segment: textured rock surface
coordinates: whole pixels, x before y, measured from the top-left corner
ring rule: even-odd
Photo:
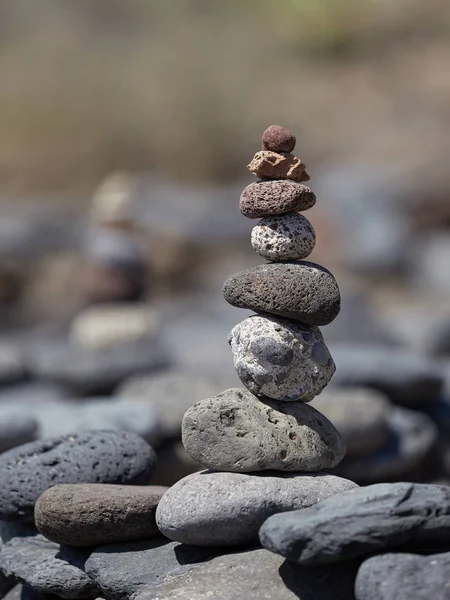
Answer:
[[[0,453],[15,447],[26,443],[35,440],[38,434],[38,423],[33,417],[29,415],[19,406],[3,406],[0,402]]]
[[[424,484],[397,483],[393,484],[381,484],[351,490],[325,500],[305,510],[276,515],[266,521],[260,531],[260,539],[263,546],[303,565],[314,565],[325,564],[391,549],[401,550],[406,546],[410,551],[417,547],[423,550],[444,547],[448,542],[450,531],[450,487]]]
[[[450,596],[450,552],[426,556],[414,554],[391,553],[373,557],[365,561],[359,569],[355,585],[356,600],[428,600],[432,598],[442,600],[448,600]]]
[[[239,204],[240,210],[243,215],[249,218],[258,218],[270,215],[276,215],[286,213],[293,211],[303,211],[312,208],[316,202],[316,197],[309,187],[303,185],[289,180],[274,180],[272,181],[264,181],[254,182],[248,185],[241,193]]]
[[[307,402],[320,393],[330,380],[335,370],[335,365],[318,327],[304,326],[297,322],[274,317],[267,315],[253,315],[234,327],[229,336],[229,341],[233,355],[234,367],[243,384],[254,394],[284,401],[294,401],[299,400]]]
[[[294,474],[270,472],[256,475],[204,471],[187,476],[168,490],[159,503],[156,515],[157,524],[161,532],[169,538],[186,544],[210,546],[227,546],[252,544],[257,541],[259,528],[270,515],[285,511],[311,506],[322,499],[355,487],[353,482],[325,474]]]
[[[275,152],[282,152],[289,153],[294,150],[296,143],[296,138],[289,130],[281,126],[275,125],[270,125],[264,132],[262,138],[262,150],[265,150]]]
[[[251,172],[260,179],[289,179],[300,183],[309,180],[310,178],[305,169],[305,164],[297,157],[289,153],[278,153],[264,150],[256,153],[248,167]]]
[[[189,569],[194,568],[203,561],[208,560],[217,554],[217,550],[184,546],[160,537],[148,540],[118,544],[110,544],[98,547],[91,555],[85,565],[86,572],[101,589],[106,597],[115,600],[125,600],[145,585],[156,585],[163,582],[174,573],[180,574]]]
[[[6,520],[15,520],[32,521],[35,502],[42,492],[51,486],[68,483],[106,483],[143,485],[147,483],[154,468],[155,454],[151,447],[140,437],[132,433],[103,431],[96,431],[33,442],[13,449],[0,456],[0,480],[2,484],[0,491],[0,518]]]
[[[167,488],[155,486],[123,486],[103,484],[71,484],[55,486],[45,491],[39,498],[35,507],[35,522],[38,529],[45,537],[58,543],[73,546],[86,546],[151,537],[159,534],[155,519],[156,506]]]
[[[395,403],[403,405],[413,405],[439,396],[444,386],[444,376],[438,365],[427,357],[423,355],[405,350],[401,350],[382,344],[337,344],[331,344],[331,351],[337,366],[337,371],[334,382],[341,385],[370,387],[385,393]]]
[[[296,320],[309,325],[325,325],[333,321],[339,313],[340,307],[340,294],[338,286],[332,274],[326,268],[311,262],[301,261],[264,264],[233,275],[225,282],[223,290],[225,299],[234,306],[260,312],[265,312]]]
[[[215,397],[198,402],[187,411],[183,420],[183,444],[192,458],[205,467],[221,471],[248,472],[265,470],[296,471],[316,471],[332,468],[344,457],[345,447],[340,434],[330,422],[312,407],[302,403],[287,403],[267,400],[261,401],[247,390],[230,389]]]
[[[221,383],[212,379],[193,373],[173,370],[150,375],[137,375],[123,382],[116,393],[121,397],[146,401],[146,406],[156,409],[159,415],[163,436],[168,437],[178,437],[181,432],[181,424],[184,413],[194,402],[218,393],[221,389]]]
[[[438,440],[438,431],[436,426],[427,416],[417,412],[397,407],[392,410],[388,420],[388,434],[385,444],[372,454],[357,457],[346,456],[337,467],[336,473],[343,477],[347,477],[363,485],[388,481],[408,480],[414,476],[417,469],[422,466],[428,471],[427,478],[430,474],[430,469],[424,465],[425,461],[430,455]]]
[[[346,457],[354,455],[369,454],[379,449],[387,442],[389,434],[388,420],[391,412],[390,404],[384,395],[372,389],[364,388],[344,389],[329,387],[319,396],[313,399],[312,406],[325,415],[341,433],[346,445]]]
[[[245,599],[288,600],[301,598],[301,600],[351,600],[356,568],[353,564],[316,568],[305,568],[283,560],[278,556],[263,549],[256,549],[251,551],[228,554],[216,557],[180,574],[174,573],[168,582],[152,587],[145,587],[135,596],[133,600],[155,600],[163,598],[167,600],[204,600],[213,598],[219,600],[241,600]]]
[[[296,260],[305,258],[313,251],[316,239],[316,235],[312,225],[304,216],[296,213],[289,213],[289,214],[266,217],[260,220],[258,224],[253,228],[251,235],[251,240],[252,246],[256,253],[267,260],[272,261],[279,261]]]
[[[97,587],[82,569],[89,553],[69,548],[63,548],[39,535],[22,538],[14,538],[1,548],[0,555],[0,566],[5,573],[12,575],[25,585],[42,594],[52,594],[65,598],[95,598],[100,594]]]

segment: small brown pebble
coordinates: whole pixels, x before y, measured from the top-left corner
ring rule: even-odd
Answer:
[[[270,125],[265,131],[262,137],[262,150],[289,153],[294,150],[296,143],[296,137],[287,129],[278,125]]]
[[[258,151],[255,155],[248,167],[253,174],[262,179],[287,179],[298,182],[308,181],[310,178],[305,169],[305,164],[297,157],[288,153],[283,154],[270,151]]]

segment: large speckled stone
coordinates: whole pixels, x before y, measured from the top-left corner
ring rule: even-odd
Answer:
[[[345,447],[341,436],[334,426],[322,415],[310,406],[303,403],[288,403],[269,400],[261,401],[247,390],[230,389],[215,397],[203,400],[195,404],[187,411],[183,420],[182,434],[183,444],[192,458],[205,467],[220,471],[247,472],[267,470],[292,471],[316,471],[332,468],[344,457]]]
[[[38,530],[47,538],[57,543],[73,546],[90,546],[150,537],[159,534],[155,520],[156,506],[167,488],[156,486],[125,486],[102,484],[69,484],[55,486],[45,491],[39,498],[35,507],[35,520]]]
[[[39,496],[48,488],[58,484],[75,483],[106,483],[144,485],[148,482],[154,468],[155,454],[152,448],[136,434],[125,432],[101,431],[93,431],[32,442],[8,451],[0,456],[0,519],[15,521],[33,521],[34,506]]]
[[[411,551],[418,549],[423,551],[448,547],[450,528],[450,487],[426,484],[402,483],[385,483],[350,490],[332,498],[324,500],[309,508],[272,516],[264,524],[260,531],[260,541],[264,547],[302,565],[321,565],[372,554],[391,549],[400,551],[406,547]]]
[[[269,181],[265,181],[253,182],[244,189],[240,197],[239,207],[242,214],[249,218],[258,218],[270,215],[274,215],[286,213],[293,211],[303,211],[312,208],[316,202],[316,197],[309,187],[303,185],[289,180],[277,180]]]
[[[178,482],[168,490],[159,503],[156,514],[157,525],[164,536],[186,544],[205,546],[229,546],[253,544],[257,542],[259,528],[270,515],[311,506],[324,499],[357,486],[351,481],[326,474],[300,474],[269,472],[255,475],[249,474],[202,471],[188,476]]]
[[[295,213],[289,213],[284,215],[272,216],[263,218],[253,229],[251,235],[251,241],[253,249],[262,257],[270,261],[277,261],[296,260],[306,258],[314,249],[316,237],[315,232],[310,222],[302,215]]]
[[[265,312],[296,320],[308,325],[325,325],[332,322],[338,314],[340,309],[340,292],[336,281],[332,274],[325,268],[312,262],[301,261],[299,262],[284,262],[264,264],[233,275],[226,280],[223,290],[225,299],[234,306],[259,312]]]
[[[45,595],[49,594],[65,598],[98,598],[99,590],[96,585],[86,574],[83,569],[85,562],[89,555],[87,552],[70,548],[64,548],[40,535],[14,538],[2,547],[0,553],[0,566],[3,572],[14,577],[37,592]]]
[[[335,366],[319,329],[315,327],[304,326],[297,322],[265,315],[253,315],[234,327],[229,336],[229,341],[233,355],[235,369],[243,384],[253,393],[258,396],[265,396],[277,400],[310,402],[314,396],[320,393],[330,380],[335,370]]]
[[[260,179],[287,179],[299,182],[308,181],[310,178],[306,171],[306,166],[299,158],[289,153],[280,153],[263,150],[256,153],[248,167],[251,172]]]
[[[346,456],[356,456],[370,454],[379,449],[387,442],[389,435],[389,426],[388,422],[391,412],[391,406],[388,400],[383,394],[369,388],[350,388],[342,389],[331,386],[312,401],[312,406],[325,415],[333,423],[343,436],[347,447]]]

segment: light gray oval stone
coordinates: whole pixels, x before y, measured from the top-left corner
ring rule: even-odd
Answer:
[[[65,598],[95,598],[100,594],[96,585],[86,574],[83,570],[84,564],[89,555],[88,552],[62,547],[46,539],[40,535],[33,536],[14,538],[2,547],[0,554],[0,565],[3,572],[14,577],[24,584],[43,594],[52,594]]]
[[[161,532],[170,539],[187,544],[203,546],[228,546],[247,545],[257,542],[259,528],[269,516],[281,512],[308,507],[324,499],[347,490],[357,487],[353,482],[326,474],[298,474],[270,472],[256,475],[237,473],[227,473],[204,471],[187,476],[169,489],[160,501],[156,513],[156,522]]]
[[[251,235],[251,240],[252,246],[257,254],[269,261],[297,260],[305,258],[313,251],[316,239],[316,235],[313,226],[306,217],[297,213],[290,213],[283,215],[266,217],[260,220],[257,225],[253,228]]]
[[[233,355],[235,369],[242,382],[253,394],[283,401],[298,401],[309,402],[324,389],[334,374],[335,365],[318,327],[305,326],[297,322],[266,315],[255,315],[246,319],[234,327],[229,336],[229,341]]]
[[[271,400],[261,401],[248,391],[234,388],[227,390],[215,397],[203,400],[195,404],[187,411],[183,420],[182,439],[187,452],[196,461],[205,467],[220,471],[245,472],[268,470],[309,472],[332,468],[338,464],[345,454],[345,445],[340,434],[330,421],[309,405],[302,403],[288,403]]]
[[[343,389],[330,386],[323,393],[312,401],[312,406],[325,415],[336,427],[342,435],[346,444],[346,456],[356,456],[371,453],[381,448],[387,440],[389,435],[389,428],[388,421],[391,411],[391,406],[388,400],[383,394],[369,388],[349,388]]]

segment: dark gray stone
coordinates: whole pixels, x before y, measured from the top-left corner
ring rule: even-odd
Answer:
[[[0,403],[0,453],[20,445],[33,441],[37,438],[38,430],[38,423],[32,416],[28,414],[19,406],[12,407],[8,405],[3,407]]]
[[[83,571],[84,564],[90,553],[69,548],[62,547],[46,539],[40,535],[22,538],[14,538],[2,547],[0,551],[0,566],[3,572],[12,576],[27,586],[42,594],[54,594],[63,598],[96,598],[99,589]]]
[[[378,450],[371,454],[356,456],[346,456],[336,468],[336,474],[352,479],[361,485],[390,481],[408,480],[412,478],[416,470],[423,466],[435,447],[438,440],[438,430],[435,424],[426,415],[407,409],[397,407],[392,410],[388,418],[388,433],[386,441]]]
[[[167,488],[155,486],[122,486],[103,484],[71,484],[55,486],[45,491],[39,498],[35,507],[35,520],[38,530],[47,538],[57,543],[73,546],[90,546],[151,537],[159,534],[155,519],[156,506]]]
[[[153,586],[145,586],[134,596],[133,600],[158,600],[163,598],[167,600],[205,600],[213,598],[217,600],[242,600],[246,599],[287,600],[352,600],[356,567],[352,562],[347,565],[307,568],[285,561],[280,557],[263,549],[255,549],[250,551],[227,554],[216,557],[180,574],[173,573],[168,582]]]
[[[95,431],[32,442],[4,453],[0,457],[0,518],[5,520],[32,521],[34,506],[37,499],[46,489],[55,485],[69,483],[105,483],[146,485],[154,468],[155,454],[151,447],[141,438],[135,434],[125,432]]]
[[[317,471],[332,468],[344,457],[345,446],[340,434],[330,421],[309,405],[299,402],[282,402],[266,399],[262,401],[248,391],[234,388],[225,391],[217,396],[197,402],[186,413],[183,420],[182,440],[188,454],[196,461],[205,467],[221,471],[246,472],[268,470],[291,471]]]
[[[326,268],[311,262],[299,261],[297,262],[281,262],[264,264],[233,275],[226,280],[223,289],[224,297],[231,305],[259,312],[264,312],[299,321],[308,325],[325,325],[332,322],[338,314],[340,309],[340,294],[338,286],[332,274]]]
[[[169,541],[165,538],[161,537],[155,539],[119,544],[111,544],[98,547],[90,556],[86,562],[84,567],[87,574],[100,588],[105,596],[112,600],[126,600],[144,585],[156,585],[163,582],[174,573],[180,574],[217,555],[217,550],[185,546]]]
[[[25,359],[21,351],[13,345],[9,344],[7,339],[0,341],[0,385],[5,386],[25,381],[28,375],[26,365]]]
[[[355,587],[356,600],[427,600],[431,598],[437,600],[450,600],[450,552],[445,553],[425,556],[414,554],[386,554],[370,558],[363,563],[358,572]]]
[[[275,215],[295,211],[301,211],[309,209],[315,205],[316,197],[310,188],[299,183],[287,180],[276,180],[272,181],[262,181],[249,184],[242,192],[239,205],[241,213],[249,218],[259,218],[270,215]]]
[[[371,387],[385,393],[394,403],[408,406],[438,397],[444,387],[444,376],[441,368],[434,361],[423,355],[403,349],[395,348],[382,344],[336,344],[332,343],[329,348],[336,364],[336,372],[333,382],[338,385],[365,387]]]
[[[402,551],[446,549],[450,534],[450,487],[427,484],[395,483],[391,484],[380,484],[348,491],[322,501],[309,508],[276,515],[269,518],[260,529],[260,541],[264,547],[300,564],[307,565],[327,564],[391,549]]]
[[[158,528],[167,538],[187,544],[205,546],[224,546],[251,545],[257,543],[259,526],[270,516],[277,513],[310,506],[325,498],[355,487],[353,482],[327,474],[313,473],[309,474],[297,473],[267,472],[255,474],[232,473],[203,471],[188,476],[171,487],[162,498],[157,508],[156,517]]]
[[[0,598],[4,598],[4,596],[8,594],[8,593],[15,585],[16,581],[14,577],[5,575],[0,569]],[[0,567],[1,569],[1,564]]]

